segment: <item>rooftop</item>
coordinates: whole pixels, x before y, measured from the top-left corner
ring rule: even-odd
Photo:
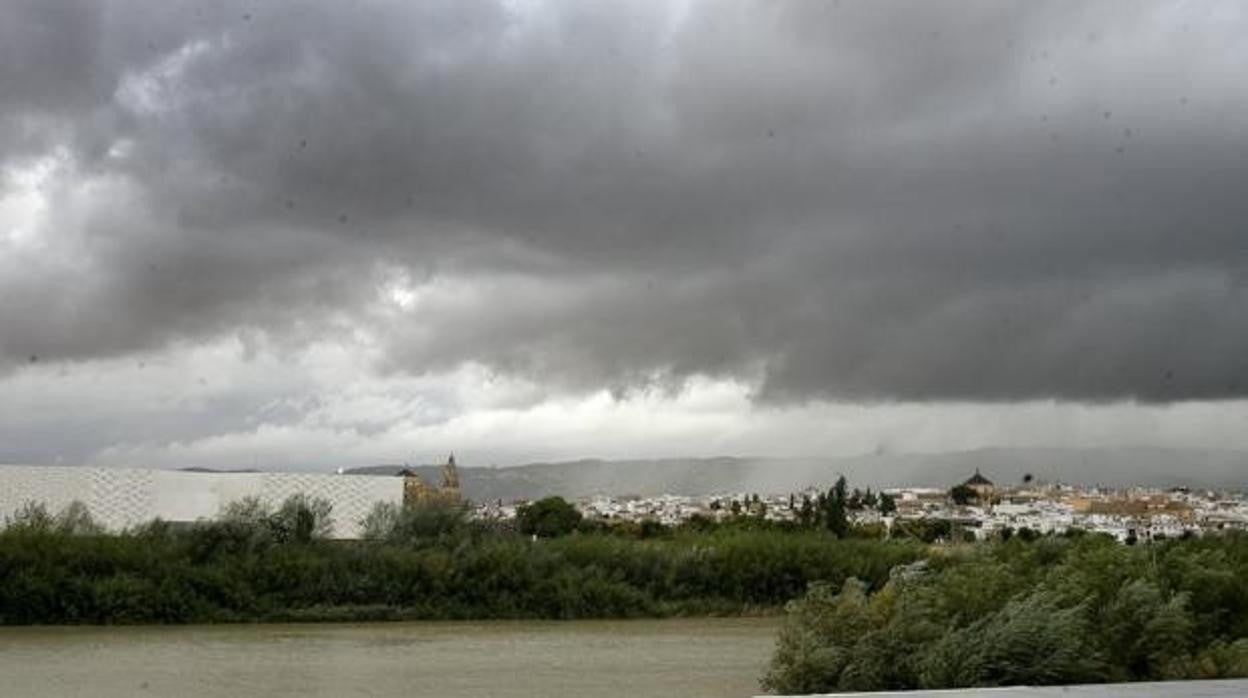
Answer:
[[[982,475],[977,468],[974,475],[963,484],[968,485],[980,485],[993,486],[992,482]]]

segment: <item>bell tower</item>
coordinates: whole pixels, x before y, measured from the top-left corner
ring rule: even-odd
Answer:
[[[460,500],[460,483],[458,471],[453,453],[449,455],[448,460],[442,469],[442,494],[448,499],[455,501]]]

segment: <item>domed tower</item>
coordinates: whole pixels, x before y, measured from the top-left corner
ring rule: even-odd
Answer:
[[[982,500],[987,501],[991,499],[995,492],[995,486],[990,480],[983,476],[977,467],[973,476],[963,483],[965,486],[975,491],[976,495]]]

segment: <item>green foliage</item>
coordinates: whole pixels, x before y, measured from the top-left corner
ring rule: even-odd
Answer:
[[[5,522],[7,530],[14,533],[34,533],[50,531],[54,527],[55,519],[48,511],[44,504],[28,501],[11,516],[6,516]]]
[[[848,505],[847,484],[844,476],[840,476],[826,496],[823,510],[825,527],[838,537],[845,537],[850,529],[847,517]]]
[[[948,519],[907,519],[893,521],[892,536],[900,538],[909,538],[926,543],[945,542],[971,542],[975,539],[972,531],[956,525]]]
[[[964,484],[959,484],[950,489],[949,496],[954,504],[962,506],[978,501],[978,493],[972,488]]]
[[[228,503],[222,507],[218,520],[222,522],[233,523],[260,527],[265,525],[270,515],[270,509],[259,497],[249,496]]]
[[[905,542],[838,540],[827,532],[729,526],[701,532],[686,528],[654,530],[652,537],[588,531],[535,541],[509,528],[464,521],[462,509],[374,510],[365,522],[371,541],[331,541],[301,534],[299,507],[271,511],[255,501],[232,508],[222,519],[181,530],[156,522],[119,535],[73,535],[48,527],[34,532],[17,526],[0,533],[0,623],[105,623],[306,620],[628,617],[679,614],[720,614],[776,608],[803,593],[810,583],[823,580],[838,587],[852,576],[874,590],[887,582],[891,568],[920,559],[924,549]]]
[[[388,502],[378,502],[371,508],[369,512],[360,522],[363,539],[369,541],[384,541],[390,538],[393,531],[397,528],[402,509],[399,504]]]
[[[573,505],[561,497],[554,496],[545,498],[517,508],[517,528],[524,534],[546,538],[566,535],[576,530],[581,523],[582,515]]]
[[[332,532],[333,525],[331,517],[332,505],[327,499],[310,498],[303,494],[296,494],[287,498],[270,518],[270,525],[275,539],[279,542],[307,543],[313,540],[327,538]]]
[[[880,513],[886,515],[895,513],[897,509],[895,497],[887,493],[883,493],[879,494],[878,509]]]
[[[776,655],[763,683],[766,688],[796,694],[827,693],[838,689],[840,678],[854,662],[854,648],[875,626],[864,583],[855,579],[845,581],[838,594],[828,583],[819,582],[812,585],[802,601],[787,605],[790,621],[781,631]]]
[[[621,617],[744,612],[787,606],[788,617],[764,683],[770,689],[788,692],[891,690],[967,686],[1248,676],[1248,536],[1236,534],[1172,540],[1148,546],[1123,546],[1101,535],[1047,536],[1028,542],[1019,536],[978,546],[928,546],[915,539],[840,538],[824,524],[811,528],[746,516],[718,526],[708,520],[674,528],[639,524],[628,530],[537,516],[527,531],[544,533],[538,541],[508,526],[467,521],[463,507],[434,503],[416,508],[378,507],[364,520],[367,541],[325,541],[328,506],[296,496],[272,510],[256,499],[229,507],[219,519],[182,530],[157,521],[119,535],[101,535],[81,504],[54,515],[32,505],[13,515],[0,535],[0,623],[167,623],[278,620],[338,620]],[[834,487],[818,510],[826,514]]]
[[[412,545],[422,545],[445,541],[467,534],[469,528],[467,507],[459,503],[433,500],[410,506],[401,506],[389,503],[378,503],[361,522],[366,540]]]
[[[936,688],[1011,685],[1041,685],[1087,683],[1103,679],[1104,664],[1089,641],[1089,629],[1086,611],[1082,606],[1063,607],[1052,593],[1039,591],[1013,598],[1000,610],[949,632],[926,648],[920,663],[920,682],[925,687]]]
[[[102,532],[102,528],[95,523],[86,505],[80,501],[75,500],[65,507],[57,516],[54,523],[55,529],[60,533],[67,535],[97,535]]]
[[[827,492],[819,493],[814,499],[804,496],[796,511],[796,525],[803,528],[820,528],[828,530],[838,537],[847,537],[851,531],[847,513],[878,505],[881,500],[868,490],[865,494],[855,489],[852,494],[848,492],[846,479],[841,475]]]
[[[203,552],[208,553],[222,546],[229,549],[263,547],[274,544],[297,543],[303,544],[328,537],[332,530],[332,504],[327,500],[295,494],[284,500],[276,510],[271,510],[269,506],[257,497],[248,497],[226,504],[216,522],[205,522],[196,527],[196,537]]]
[[[640,522],[637,534],[639,538],[654,538],[666,536],[670,533],[670,528],[666,526],[657,520],[648,518]]]
[[[1222,677],[1239,677],[1248,676],[1248,639],[1241,639],[1231,643],[1220,640],[1215,641],[1205,648],[1194,658],[1192,667],[1197,678],[1206,679],[1212,679]]]
[[[28,502],[12,515],[5,518],[6,529],[14,532],[37,533],[55,532],[64,535],[95,535],[101,532],[101,527],[95,523],[88,509],[84,503],[74,500],[56,515],[52,515],[42,503]]]
[[[945,552],[913,566],[895,569],[892,579],[880,588],[847,583],[835,595],[827,585],[813,585],[804,598],[788,605],[788,617],[763,686],[788,693],[883,690],[1248,676],[1248,536],[1234,534],[1168,542],[1146,548],[1123,546],[1101,536],[1051,537],[1028,543],[1016,536],[1007,541]]]

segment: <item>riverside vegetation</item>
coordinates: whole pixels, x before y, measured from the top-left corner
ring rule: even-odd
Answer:
[[[796,524],[779,524],[746,515],[719,524],[700,518],[674,529],[653,523],[610,527],[587,521],[557,497],[522,507],[515,522],[472,521],[458,506],[377,507],[365,521],[365,541],[328,541],[328,504],[295,496],[274,510],[250,499],[228,507],[219,520],[180,527],[157,521],[117,535],[103,535],[81,504],[54,515],[34,505],[8,518],[0,537],[0,624],[237,622],[242,621],[643,617],[788,612],[763,686],[782,693],[1248,676],[1248,536],[1231,534],[1129,547],[1095,535],[1022,536],[978,544],[930,544],[920,538],[881,540],[879,530],[845,526],[843,482]]]
[[[749,518],[727,526],[706,526],[704,522],[673,530],[658,524],[608,528],[582,521],[574,509],[555,497],[523,510],[517,523],[471,521],[461,507],[435,504],[411,508],[378,506],[365,522],[365,541],[327,541],[328,509],[324,503],[294,497],[272,512],[252,499],[229,506],[220,519],[180,528],[159,521],[116,535],[101,535],[82,506],[72,506],[57,516],[32,506],[12,518],[0,537],[0,624],[227,622],[231,621],[647,617],[777,612],[815,580],[843,581],[852,577],[882,586],[893,567],[922,558],[923,546],[915,542],[841,539],[824,530],[783,530]]]
[[[1129,547],[1104,536],[1079,535],[1030,539],[1016,536],[1009,540],[932,552],[918,563],[896,569],[884,586],[868,580],[814,582],[802,598],[788,604],[788,616],[763,685],[777,692],[798,693],[1012,685],[1040,685],[1180,679],[1248,677],[1248,537],[1235,533]]]

